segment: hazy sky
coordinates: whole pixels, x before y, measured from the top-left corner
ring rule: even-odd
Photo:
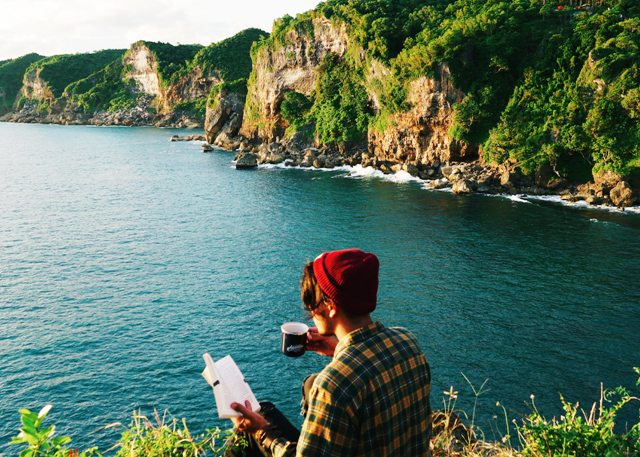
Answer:
[[[270,31],[273,20],[285,14],[293,15],[314,8],[319,0],[120,0],[89,1],[85,0],[2,0],[2,13],[0,17],[0,60],[18,57],[30,52],[36,52],[47,56],[62,53],[84,52],[110,48],[126,48],[132,43],[140,39],[184,44],[195,43],[206,45],[228,37],[245,28],[255,27]]]

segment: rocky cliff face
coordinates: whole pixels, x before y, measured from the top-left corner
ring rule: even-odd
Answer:
[[[23,81],[23,86],[21,90],[21,94],[24,98],[38,102],[42,102],[45,101],[50,103],[54,101],[55,97],[47,82],[40,77],[41,68],[37,68],[37,69],[26,74]]]
[[[213,86],[223,81],[219,75],[208,76],[204,75],[201,68],[195,67],[188,75],[179,79],[176,83],[169,86],[166,91],[164,98],[168,106],[174,106],[179,103],[189,100],[193,100],[199,98],[207,98]]]
[[[125,55],[123,61],[125,68],[129,68],[124,78],[130,78],[134,80],[137,88],[140,93],[149,95],[155,99],[156,108],[159,112],[166,111],[166,103],[163,91],[160,84],[156,59],[153,53],[144,43],[140,42],[133,45]]]
[[[218,145],[222,147],[229,146],[229,142],[233,142],[233,138],[237,135],[242,124],[244,104],[244,98],[241,94],[223,91],[212,97],[206,110],[205,127],[205,138],[208,143]],[[231,146],[227,149],[236,149]]]
[[[370,129],[368,136],[369,150],[379,160],[398,163],[408,163],[430,165],[477,159],[477,149],[451,138],[449,131],[453,121],[453,105],[462,99],[464,94],[452,86],[448,66],[441,65],[438,79],[422,77],[411,82],[408,89],[407,100],[409,110],[392,115],[384,130]]]
[[[253,62],[253,77],[249,84],[243,124],[240,133],[247,138],[258,138],[266,142],[283,135],[286,126],[279,113],[280,104],[286,91],[294,91],[309,95],[314,91],[317,78],[317,71],[328,52],[344,57],[349,42],[345,26],[336,26],[325,18],[312,19],[313,31],[299,31],[294,29],[287,32],[283,43],[276,43],[272,46],[263,46],[258,50]]]
[[[310,96],[314,92],[320,66],[327,54],[332,53],[344,59],[350,46],[349,38],[344,24],[333,22],[323,17],[317,17],[312,20],[313,28],[312,32],[293,29],[285,33],[283,42],[277,42],[260,48],[254,57],[254,73],[249,87],[242,128],[240,132],[244,137],[269,142],[283,136],[286,125],[279,113],[282,100],[287,91],[295,91]],[[407,100],[410,110],[392,115],[383,131],[370,129],[368,136],[368,148],[371,155],[381,162],[418,164],[429,165],[477,159],[477,149],[452,139],[448,132],[453,120],[453,105],[462,99],[463,94],[452,86],[448,66],[442,65],[438,77],[434,79],[423,77],[410,82]],[[366,71],[367,90],[371,105],[376,110],[381,107],[373,86],[389,76],[390,72],[382,63],[374,60],[367,63]],[[349,51],[351,57],[365,63],[364,51],[352,47]]]
[[[222,81],[219,75],[205,76],[199,67],[195,67],[191,72],[165,87],[161,84],[158,67],[158,63],[154,54],[142,41],[133,45],[124,57],[124,65],[128,70],[125,75],[125,79],[133,79],[139,92],[152,97],[153,101],[152,105],[160,115],[169,114],[174,106],[180,103],[208,96],[212,86]]]

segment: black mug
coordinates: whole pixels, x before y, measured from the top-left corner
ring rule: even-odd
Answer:
[[[304,354],[306,349],[307,335],[309,328],[306,324],[298,322],[288,322],[281,325],[282,338],[282,345],[281,350],[284,355],[291,357],[298,357]]]

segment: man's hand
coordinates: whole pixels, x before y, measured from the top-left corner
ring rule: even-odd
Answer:
[[[316,327],[309,328],[307,335],[307,349],[326,356],[333,356],[338,340],[334,335],[326,336],[319,333]]]
[[[265,428],[269,425],[266,419],[261,415],[251,410],[250,402],[246,401],[244,406],[235,402],[230,405],[232,409],[241,413],[243,415],[239,417],[232,417],[231,419],[236,429],[242,432],[245,432],[253,434],[256,432]]]

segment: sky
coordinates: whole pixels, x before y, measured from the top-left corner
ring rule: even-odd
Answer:
[[[187,44],[196,43],[205,45],[222,40],[246,28],[256,27],[270,32],[273,20],[286,14],[294,15],[314,8],[320,0],[106,0],[98,1],[76,0],[2,0],[2,13],[0,17],[0,60],[10,59],[32,52],[48,56],[65,53],[87,52],[104,49],[128,48],[131,43],[142,40]]]

